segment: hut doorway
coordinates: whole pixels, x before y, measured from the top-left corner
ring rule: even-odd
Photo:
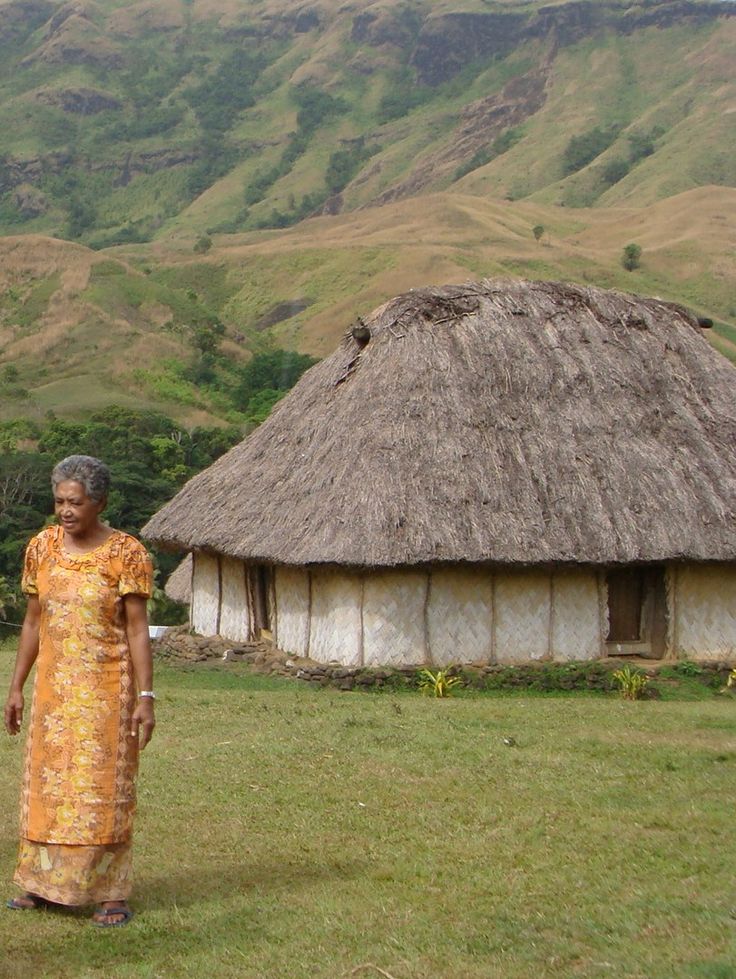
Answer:
[[[271,611],[273,603],[273,570],[269,565],[257,564],[248,568],[248,579],[253,615],[252,619],[254,636],[258,638],[262,637],[271,638],[272,618]]]
[[[609,629],[606,639],[608,655],[637,655],[649,658],[662,658],[665,652],[666,632],[666,601],[664,568],[660,567],[645,568],[630,568],[608,571],[606,578]]]

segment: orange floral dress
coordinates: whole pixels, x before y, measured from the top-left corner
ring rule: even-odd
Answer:
[[[138,741],[130,736],[131,717],[136,703],[136,684],[126,634],[123,598],[127,593],[149,597],[152,590],[152,567],[143,545],[130,535],[115,530],[103,544],[84,555],[65,552],[63,528],[50,526],[30,541],[26,553],[23,580],[24,593],[38,596],[41,609],[39,644],[21,798],[21,845],[14,881],[27,891],[59,903],[71,905],[127,899],[131,888],[131,841],[138,756]]]

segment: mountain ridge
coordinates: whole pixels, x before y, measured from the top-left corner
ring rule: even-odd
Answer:
[[[676,300],[717,321],[712,342],[728,356],[734,356],[736,165],[731,124],[736,107],[736,4],[706,0],[519,2],[515,0],[308,0],[304,2],[221,0],[0,0],[0,259],[0,417],[53,411],[79,417],[108,400],[151,405],[194,424],[233,419],[217,393],[192,383],[203,331],[223,328],[217,343],[233,368],[273,345],[324,356],[355,318],[406,289],[498,275],[587,282]],[[621,265],[622,248],[633,241],[643,249],[641,268],[629,273]]]
[[[590,206],[611,196],[638,199],[640,177],[654,171],[645,203],[700,183],[736,184],[736,168],[722,145],[719,106],[734,102],[733,71],[709,79],[697,53],[712,43],[726,50],[736,36],[736,5],[708,0],[659,0],[624,6],[613,0],[577,0],[558,4],[385,2],[341,4],[327,0],[295,6],[272,0],[265,4],[164,0],[123,3],[107,0],[6,0],[0,39],[7,67],[0,73],[1,121],[8,136],[0,166],[0,233],[37,230],[99,246],[162,237],[183,222],[207,230],[235,231],[294,223],[311,214],[351,210],[489,177],[495,194],[520,198],[537,195],[565,206]],[[563,167],[564,144],[554,123],[562,105],[570,119],[566,139],[601,124],[615,132],[608,146],[574,171]],[[666,161],[672,131],[685,118],[703,147],[696,165],[688,160],[682,175]],[[221,194],[226,218],[201,226],[199,198]],[[598,58],[589,92],[567,92],[565,73],[584,77]],[[593,163],[614,153],[630,168],[618,177],[610,167],[603,179]],[[647,159],[628,160],[630,138],[651,139]],[[653,95],[648,63],[653,53],[660,62],[660,95]],[[520,179],[514,160],[540,160]],[[650,89],[635,93],[639,74]],[[315,105],[300,105],[306,92]],[[709,95],[725,88],[710,106]],[[687,59],[677,52],[687,42]]]

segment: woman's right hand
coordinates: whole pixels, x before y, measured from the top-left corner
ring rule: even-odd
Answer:
[[[17,735],[20,731],[22,722],[24,706],[24,698],[22,692],[18,691],[11,691],[6,702],[4,716],[5,728],[10,735]]]

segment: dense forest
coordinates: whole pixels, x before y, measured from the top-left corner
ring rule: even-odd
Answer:
[[[43,424],[18,419],[0,423],[0,616],[10,623],[18,623],[23,613],[20,577],[24,548],[29,538],[54,519],[49,475],[55,463],[70,454],[87,454],[103,459],[111,469],[112,487],[104,517],[110,525],[136,535],[151,515],[175,494],[187,480],[212,463],[246,434],[242,426],[184,428],[163,413],[110,406],[79,422],[48,417]],[[309,356],[277,350],[256,355],[240,372],[238,396],[261,410],[251,414],[248,428],[264,419],[272,407],[315,361]],[[163,594],[162,585],[182,556],[153,551],[157,585],[151,611],[157,622],[179,621],[183,611],[170,603]]]

